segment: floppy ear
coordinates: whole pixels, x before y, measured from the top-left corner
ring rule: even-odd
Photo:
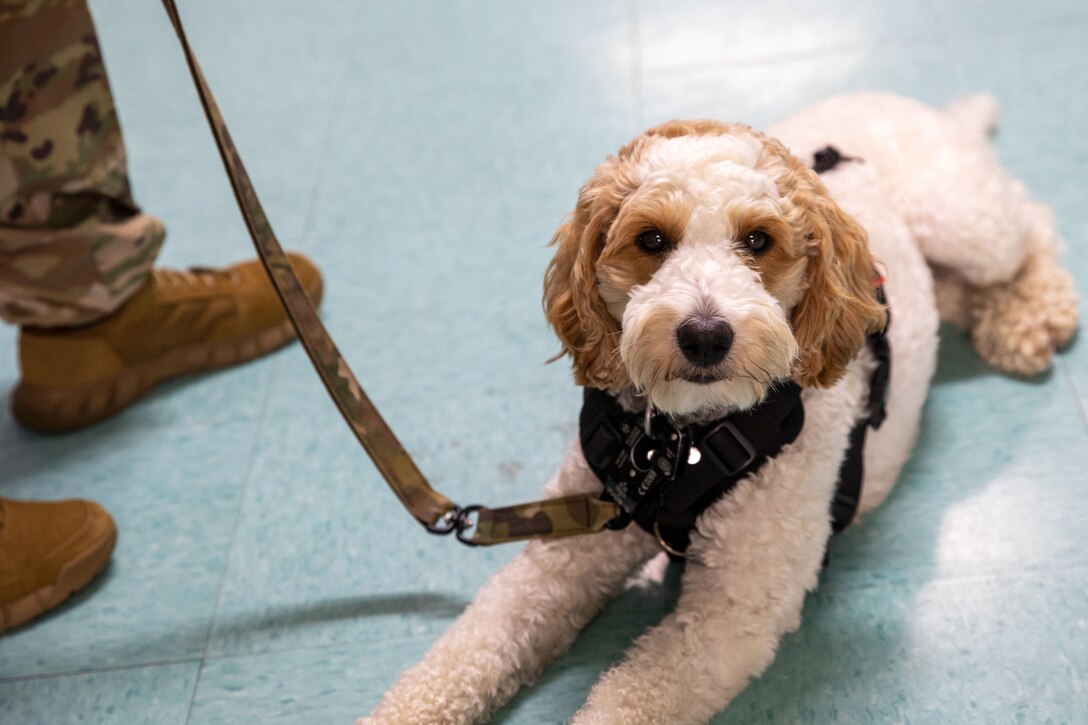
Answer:
[[[628,380],[619,357],[620,325],[609,312],[599,292],[595,265],[625,194],[618,184],[618,159],[611,159],[600,165],[593,177],[581,190],[576,208],[570,218],[559,228],[551,242],[557,249],[545,275],[543,302],[547,319],[562,343],[565,350],[551,360],[568,353],[572,359],[576,384],[604,388],[625,386]]]
[[[816,174],[790,155],[790,168],[781,181],[793,204],[794,229],[803,235],[809,258],[806,273],[807,288],[792,313],[791,322],[800,353],[794,368],[794,379],[803,386],[830,387],[842,377],[847,366],[865,344],[868,334],[883,329],[887,321],[886,310],[875,297],[877,275],[865,231],[835,203]]]

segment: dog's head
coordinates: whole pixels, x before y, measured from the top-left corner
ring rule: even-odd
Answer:
[[[671,122],[648,130],[600,165],[580,193],[576,209],[552,240],[558,247],[546,274],[544,302],[547,317],[572,359],[577,383],[616,390],[633,386],[662,410],[678,415],[720,408],[746,408],[760,401],[773,383],[791,377],[804,386],[832,386],[864,344],[867,334],[883,327],[886,313],[874,296],[875,273],[864,231],[836,205],[817,176],[778,142],[743,126],[707,121]]]

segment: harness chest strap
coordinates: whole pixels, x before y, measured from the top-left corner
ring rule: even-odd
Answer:
[[[666,549],[676,554],[685,550],[696,519],[703,511],[796,438],[803,426],[804,412],[798,384],[789,381],[773,387],[760,405],[702,425],[674,426],[664,414],[652,415],[649,427],[642,424],[645,414],[625,411],[609,392],[586,388],[580,422],[580,437],[586,461],[605,487],[605,496],[618,502],[624,514],[609,524],[609,528],[621,528],[632,521],[655,535]]]

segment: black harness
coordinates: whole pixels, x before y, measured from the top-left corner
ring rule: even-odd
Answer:
[[[687,548],[695,521],[707,508],[796,439],[805,423],[800,387],[792,381],[775,384],[760,405],[702,425],[678,425],[660,412],[627,412],[610,392],[586,387],[580,419],[580,440],[586,461],[605,487],[604,498],[618,503],[624,514],[609,522],[608,528],[621,529],[633,521],[656,537],[668,552],[680,557]],[[868,428],[878,428],[884,420],[891,369],[890,351],[885,329],[868,337],[868,346],[877,363],[871,376],[867,413],[853,427],[830,512],[834,534],[846,528],[855,516],[861,495],[864,445]],[[829,147],[815,153],[815,169],[821,173],[850,158]],[[887,307],[883,286],[876,288],[877,299]]]

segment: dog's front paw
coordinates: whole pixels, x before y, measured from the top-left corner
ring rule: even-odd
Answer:
[[[571,721],[572,725],[672,725],[705,722],[716,708],[708,708],[700,703],[699,698],[682,686],[680,681],[666,676],[653,679],[650,674],[631,667],[621,667],[608,672],[591,691],[586,703],[575,715]]]

